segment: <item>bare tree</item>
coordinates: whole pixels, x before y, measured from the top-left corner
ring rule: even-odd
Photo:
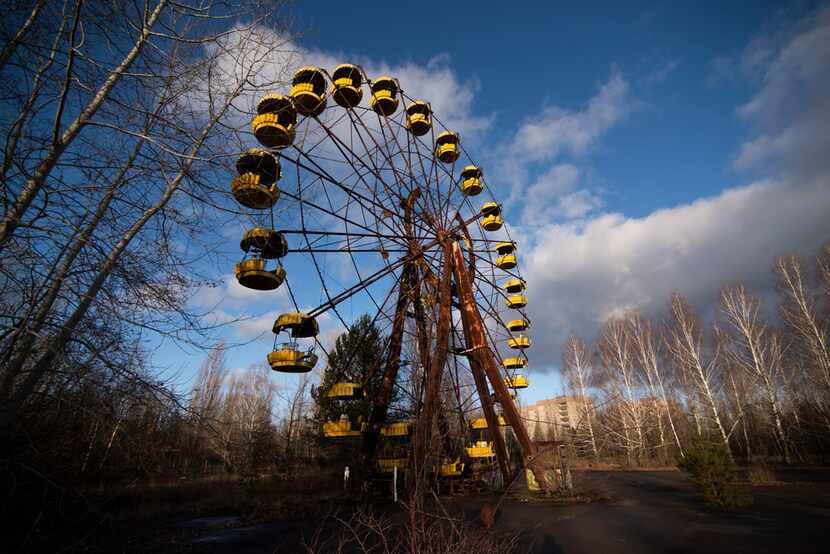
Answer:
[[[287,457],[292,457],[296,448],[295,439],[298,438],[302,430],[302,425],[305,415],[305,407],[310,380],[308,374],[302,374],[295,389],[287,394],[280,394],[278,390],[276,395],[280,396],[287,405],[287,409],[284,438],[284,450]]]
[[[830,299],[830,241],[822,249],[817,258],[818,276],[826,302]]]
[[[624,320],[613,318],[605,323],[598,342],[598,351],[611,387],[611,394],[617,407],[621,432],[613,431],[617,438],[621,441],[629,462],[634,462],[634,456],[639,463],[641,453],[647,449],[643,427],[643,406],[636,392],[637,385],[634,370],[634,354],[632,342]]]
[[[563,355],[563,371],[571,387],[577,394],[581,401],[580,423],[585,425],[588,432],[588,439],[592,454],[595,459],[599,457],[593,425],[593,405],[588,393],[588,387],[591,380],[590,373],[593,369],[592,353],[583,340],[572,334],[567,341]]]
[[[43,4],[36,15],[38,34],[19,29],[27,38],[9,46],[8,59],[27,61],[3,65],[4,79],[17,87],[2,99],[2,130],[6,137],[2,169],[4,213],[0,226],[0,429],[12,430],[21,407],[56,373],[66,352],[76,347],[95,357],[106,356],[107,348],[79,331],[104,320],[117,322],[129,336],[149,332],[186,341],[200,329],[199,317],[187,309],[187,298],[209,247],[182,249],[182,240],[193,246],[211,244],[209,217],[237,218],[237,213],[203,209],[207,205],[222,206],[227,190],[214,184],[224,180],[226,164],[241,150],[253,93],[270,89],[283,76],[274,70],[283,38],[259,24],[271,21],[276,5],[243,1],[222,5],[160,1],[153,4],[89,1]],[[130,363],[113,370],[130,373]]]
[[[262,457],[271,455],[267,452],[267,436],[271,425],[272,409],[274,399],[275,385],[270,379],[270,368],[263,365],[256,365],[231,380],[229,388],[236,391],[233,397],[236,401],[227,409],[233,419],[228,423],[237,427],[237,451],[240,458],[239,465],[244,468],[252,468],[264,461]]]
[[[191,412],[201,420],[216,420],[221,404],[222,388],[225,382],[227,370],[225,360],[225,347],[224,340],[220,340],[209,352],[201,367],[194,383],[191,404]]]
[[[718,363],[720,354],[717,344],[708,357],[704,351],[702,327],[693,308],[676,292],[671,299],[672,324],[668,328],[666,338],[667,347],[673,362],[679,370],[685,373],[689,382],[692,383],[694,394],[703,404],[705,412],[711,420],[725,448],[731,453],[729,442],[729,434],[725,429],[719,407],[720,386],[722,379]]]
[[[734,421],[740,425],[744,441],[744,449],[747,462],[752,462],[752,442],[750,438],[749,423],[748,423],[751,407],[748,401],[749,391],[753,386],[752,379],[731,363],[729,361],[728,357],[725,357],[725,373],[728,384],[729,392],[727,396],[732,407]],[[728,340],[720,330],[716,329],[716,340],[722,343]]]
[[[780,336],[770,329],[759,313],[760,301],[750,296],[742,285],[724,289],[721,295],[722,311],[733,331],[729,336],[730,340],[727,352],[737,367],[753,377],[762,387],[776,443],[786,463],[790,463],[790,451],[787,434],[783,424],[779,395],[783,358]]]
[[[830,320],[820,318],[817,307],[818,291],[812,290],[803,272],[801,262],[796,256],[786,256],[777,258],[775,268],[779,278],[779,288],[784,296],[780,309],[781,316],[794,340],[791,348],[790,355],[798,358],[797,363],[806,370],[802,376],[808,379],[806,391],[815,391],[814,398],[822,413],[827,413],[830,399]],[[819,259],[819,275],[822,275],[821,259]]]
[[[664,413],[667,418],[672,435],[681,457],[684,455],[680,440],[669,405],[669,399],[666,393],[663,372],[661,368],[659,348],[661,344],[659,338],[655,336],[650,322],[641,315],[635,314],[629,320],[630,330],[638,363],[646,380],[647,385],[652,397],[659,401],[656,404],[660,446],[665,444],[663,424],[662,420]]]

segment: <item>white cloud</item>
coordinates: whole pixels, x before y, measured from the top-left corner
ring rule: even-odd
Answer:
[[[552,166],[549,170],[538,177],[535,182],[528,187],[526,192],[520,199],[523,206],[522,221],[527,225],[544,225],[557,218],[571,219],[580,218],[601,207],[604,203],[598,194],[587,189],[574,190],[582,175],[580,170],[575,166],[567,163]]]
[[[755,126],[757,134],[742,145],[733,165],[739,170],[768,164],[809,178],[829,170],[830,134],[826,133],[830,124],[830,55],[830,6],[795,25],[796,33],[781,33],[784,38],[776,42],[771,39],[753,41],[744,54],[744,67],[761,75],[761,86],[752,98],[737,110],[740,115]]]
[[[581,217],[603,204],[599,194],[588,189],[573,192],[577,179],[584,176],[587,170],[576,166],[574,159],[582,159],[594,149],[609,130],[620,122],[641,104],[631,95],[629,83],[615,70],[605,84],[578,110],[570,110],[557,106],[548,106],[535,117],[524,120],[513,136],[490,157],[495,161],[495,174],[498,180],[510,184],[510,193],[504,204],[509,208],[518,205],[524,206],[523,221],[532,224],[544,224],[554,217]],[[528,186],[531,175],[540,170],[541,174]],[[569,158],[569,163],[562,163],[562,158]]]
[[[558,203],[554,212],[554,216],[558,215],[566,219],[572,219],[581,218],[602,207],[604,202],[600,195],[587,189],[582,189],[571,193],[559,199]]]
[[[774,256],[795,251],[811,254],[830,236],[830,193],[822,181],[804,187],[780,182],[763,182],[728,190],[715,197],[672,208],[657,211],[643,218],[627,218],[620,214],[604,214],[581,224],[550,225],[529,236],[532,248],[523,258],[535,341],[533,357],[548,366],[558,364],[559,350],[570,332],[590,337],[605,318],[636,307],[652,313],[661,310],[675,289],[702,308],[716,300],[719,288],[732,281],[742,280],[758,291],[771,286],[771,264]]]
[[[634,109],[635,105],[632,101],[628,84],[619,73],[615,72],[594,97],[579,111],[570,111],[554,106],[544,109],[539,116],[525,121],[518,130],[512,142],[510,149],[513,154],[524,160],[537,162],[552,160],[563,152],[577,157],[585,154],[596,145],[605,132],[617,123]]]

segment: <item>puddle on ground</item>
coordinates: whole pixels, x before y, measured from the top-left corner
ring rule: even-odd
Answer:
[[[238,516],[217,516],[213,517],[205,517],[188,520],[177,525],[178,528],[195,529],[203,529],[221,527],[227,527],[239,524],[242,519]]]

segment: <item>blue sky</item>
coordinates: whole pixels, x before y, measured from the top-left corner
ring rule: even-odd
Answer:
[[[472,154],[486,168],[497,197],[505,201],[507,219],[522,246],[520,259],[527,279],[537,348],[531,353],[533,387],[522,395],[528,402],[560,393],[557,369],[561,344],[570,332],[590,340],[604,318],[633,308],[658,317],[672,290],[680,290],[705,314],[713,313],[719,287],[740,279],[762,296],[769,296],[773,285],[769,268],[775,255],[793,252],[808,254],[830,237],[828,139],[815,126],[830,119],[823,93],[830,82],[830,18],[827,7],[815,2],[567,3],[516,3],[522,9],[505,9],[505,3],[467,2],[404,5],[385,2],[295,3],[297,63],[332,64],[351,61],[398,76],[404,89],[423,91],[461,131]],[[211,292],[224,311],[254,319],[225,333],[230,343],[254,338],[281,299],[269,305],[231,283]],[[240,368],[262,360],[265,343],[259,342],[230,350],[229,365]],[[186,377],[198,363],[199,356],[182,357],[168,344],[161,357],[177,360]],[[294,275],[309,275],[297,264]]]
[[[334,53],[342,52],[396,64],[408,60],[422,65],[443,56],[461,81],[479,83],[474,109],[480,114],[496,114],[495,133],[506,132],[548,104],[578,109],[615,70],[624,75],[642,105],[637,115],[618,127],[593,156],[592,164],[599,177],[615,189],[608,199],[608,206],[636,217],[662,207],[718,192],[730,183],[729,162],[747,128],[735,115],[735,109],[751,92],[750,83],[721,79],[712,87],[714,59],[739,55],[753,37],[780,15],[782,2],[699,2],[683,3],[624,2],[580,3],[526,2],[521,9],[504,9],[505,4],[481,2],[419,3],[420,8],[390,13],[386,2],[365,2],[356,17],[352,4],[334,3],[321,10],[313,3],[297,3],[298,29],[304,29],[301,44]],[[802,14],[807,7],[792,6],[789,11]]]

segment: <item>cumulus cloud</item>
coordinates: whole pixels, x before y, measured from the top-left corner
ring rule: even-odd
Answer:
[[[581,218],[601,207],[603,203],[602,198],[596,193],[584,188],[575,190],[583,173],[573,164],[565,163],[553,166],[537,178],[528,188],[524,197],[522,219],[527,224],[543,224],[556,218],[572,219]]]
[[[538,117],[524,121],[518,130],[511,144],[511,151],[521,159],[537,162],[554,159],[563,152],[575,156],[582,156],[595,146],[604,133],[628,114],[636,105],[631,101],[630,88],[626,80],[618,73],[614,73],[606,84],[602,85],[598,93],[587,102],[583,109],[576,111],[569,111],[556,106],[551,106],[543,110]]]
[[[530,223],[544,223],[555,217],[573,218],[582,217],[603,205],[601,194],[586,187],[575,191],[577,180],[585,176],[586,168],[577,166],[598,145],[607,132],[639,107],[640,103],[631,93],[629,84],[618,71],[613,71],[608,80],[580,109],[574,110],[556,106],[548,106],[537,115],[523,121],[513,135],[507,139],[507,144],[497,148],[496,175],[499,180],[510,184],[510,193],[504,204],[509,208],[519,205],[524,205],[523,219]],[[534,198],[533,205],[523,204],[527,198]]]
[[[731,188],[718,195],[658,211],[638,219],[615,213],[605,213],[573,222],[519,230],[530,247],[523,252],[524,270],[528,285],[529,309],[534,321],[534,365],[543,371],[558,366],[562,343],[572,331],[591,340],[604,319],[635,308],[654,315],[663,310],[670,295],[675,289],[686,296],[705,314],[714,314],[719,289],[730,282],[743,281],[758,295],[773,297],[774,277],[770,267],[775,256],[790,253],[812,255],[830,236],[830,188],[829,143],[830,104],[826,91],[830,89],[830,39],[828,8],[799,24],[795,32],[775,34],[779,41],[755,39],[742,57],[747,70],[762,74],[756,93],[738,111],[754,133],[739,149],[733,166],[740,169],[753,168],[768,174],[747,185]],[[574,186],[577,176],[569,180],[561,168],[546,182],[552,191],[558,182]],[[597,124],[588,124],[584,136],[599,136]],[[610,116],[600,120],[614,122]]]
[[[741,279],[758,292],[771,286],[771,263],[774,256],[794,251],[813,253],[830,234],[830,195],[825,182],[818,181],[807,186],[783,182],[762,182],[725,191],[718,196],[655,212],[643,218],[627,218],[621,214],[604,214],[580,224],[551,225],[530,235],[530,251],[523,256],[534,334],[537,338],[532,357],[550,367],[558,363],[560,349],[569,333],[575,332],[589,338],[606,318],[635,308],[654,314],[663,309],[672,291],[677,290],[703,309],[716,300],[719,287]]]
[[[758,53],[744,55],[754,68],[760,59],[768,62],[758,69],[763,84],[749,101],[738,108],[738,113],[755,127],[758,133],[742,145],[734,163],[735,168],[744,169],[760,166],[779,168],[808,177],[830,171],[830,134],[826,133],[830,124],[830,56],[830,8],[826,8],[807,21],[813,23],[776,46],[764,41],[763,46],[753,45],[747,50]]]

